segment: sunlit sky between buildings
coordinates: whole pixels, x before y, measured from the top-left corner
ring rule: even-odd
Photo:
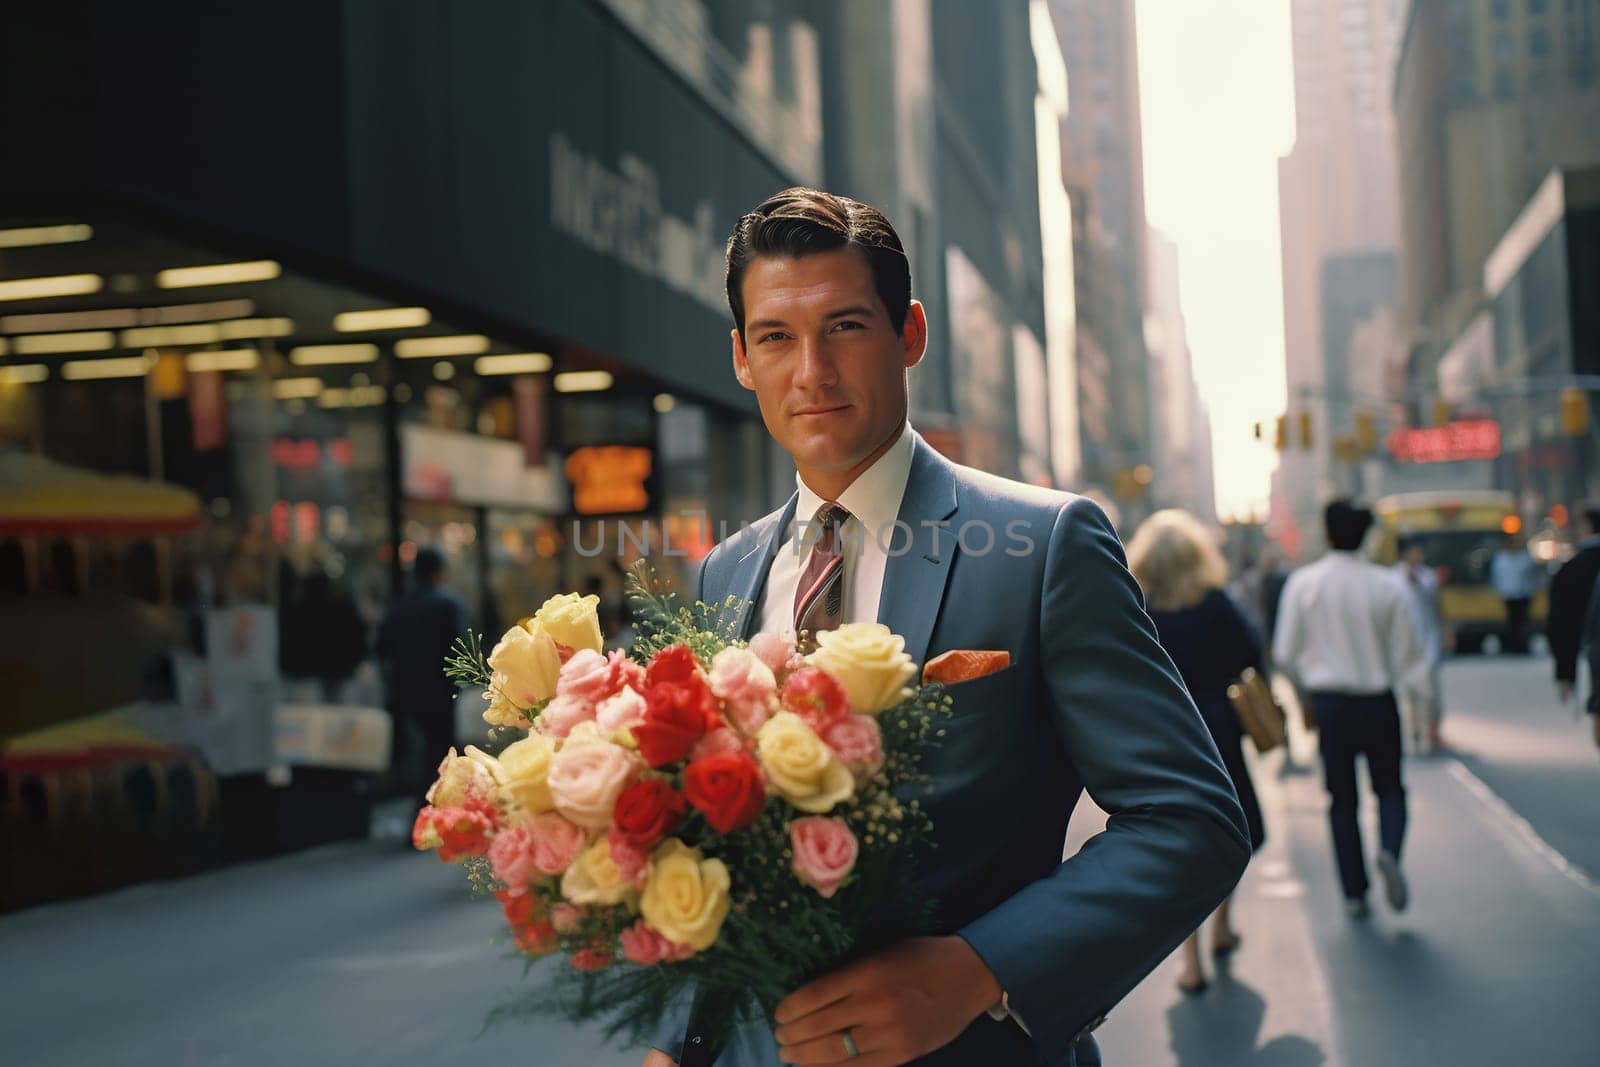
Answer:
[[[1137,19],[1147,218],[1179,247],[1181,299],[1198,385],[1212,418],[1217,506],[1221,518],[1265,516],[1270,474],[1277,462],[1269,433],[1265,444],[1252,438],[1252,423],[1274,418],[1284,406],[1285,372],[1276,160],[1293,146],[1294,124],[1291,39],[1288,0],[1138,0]]]

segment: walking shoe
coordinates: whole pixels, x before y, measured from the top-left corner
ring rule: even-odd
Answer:
[[[1365,898],[1346,898],[1345,905],[1347,916],[1353,919],[1364,919],[1369,916],[1370,910]]]
[[[1405,909],[1409,900],[1408,886],[1397,859],[1392,853],[1382,852],[1377,857],[1376,864],[1384,884],[1386,899],[1394,911],[1399,912]]]

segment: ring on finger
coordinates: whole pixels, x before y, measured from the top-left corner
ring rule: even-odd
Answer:
[[[847,1028],[840,1033],[843,1040],[846,1057],[852,1059],[857,1057],[860,1053],[852,1034],[851,1030]]]

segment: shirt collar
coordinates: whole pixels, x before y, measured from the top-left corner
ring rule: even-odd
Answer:
[[[847,487],[837,500],[862,526],[869,534],[876,536],[898,518],[900,506],[909,478],[916,440],[907,422],[894,443]],[[825,502],[796,474],[798,498],[794,519],[796,523],[813,521],[818,508]]]

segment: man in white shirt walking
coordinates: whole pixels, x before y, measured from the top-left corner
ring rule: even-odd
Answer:
[[[1330,552],[1290,576],[1283,593],[1273,650],[1275,663],[1295,683],[1308,716],[1307,728],[1319,731],[1334,851],[1350,916],[1365,917],[1368,884],[1358,819],[1356,756],[1365,756],[1372,790],[1378,796],[1381,847],[1376,861],[1389,903],[1397,912],[1406,906],[1409,892],[1399,863],[1407,816],[1406,798],[1401,777],[1401,734],[1395,690],[1411,688],[1426,668],[1423,644],[1405,589],[1392,573],[1357,555],[1373,517],[1370,511],[1339,499],[1326,507],[1325,524]]]

